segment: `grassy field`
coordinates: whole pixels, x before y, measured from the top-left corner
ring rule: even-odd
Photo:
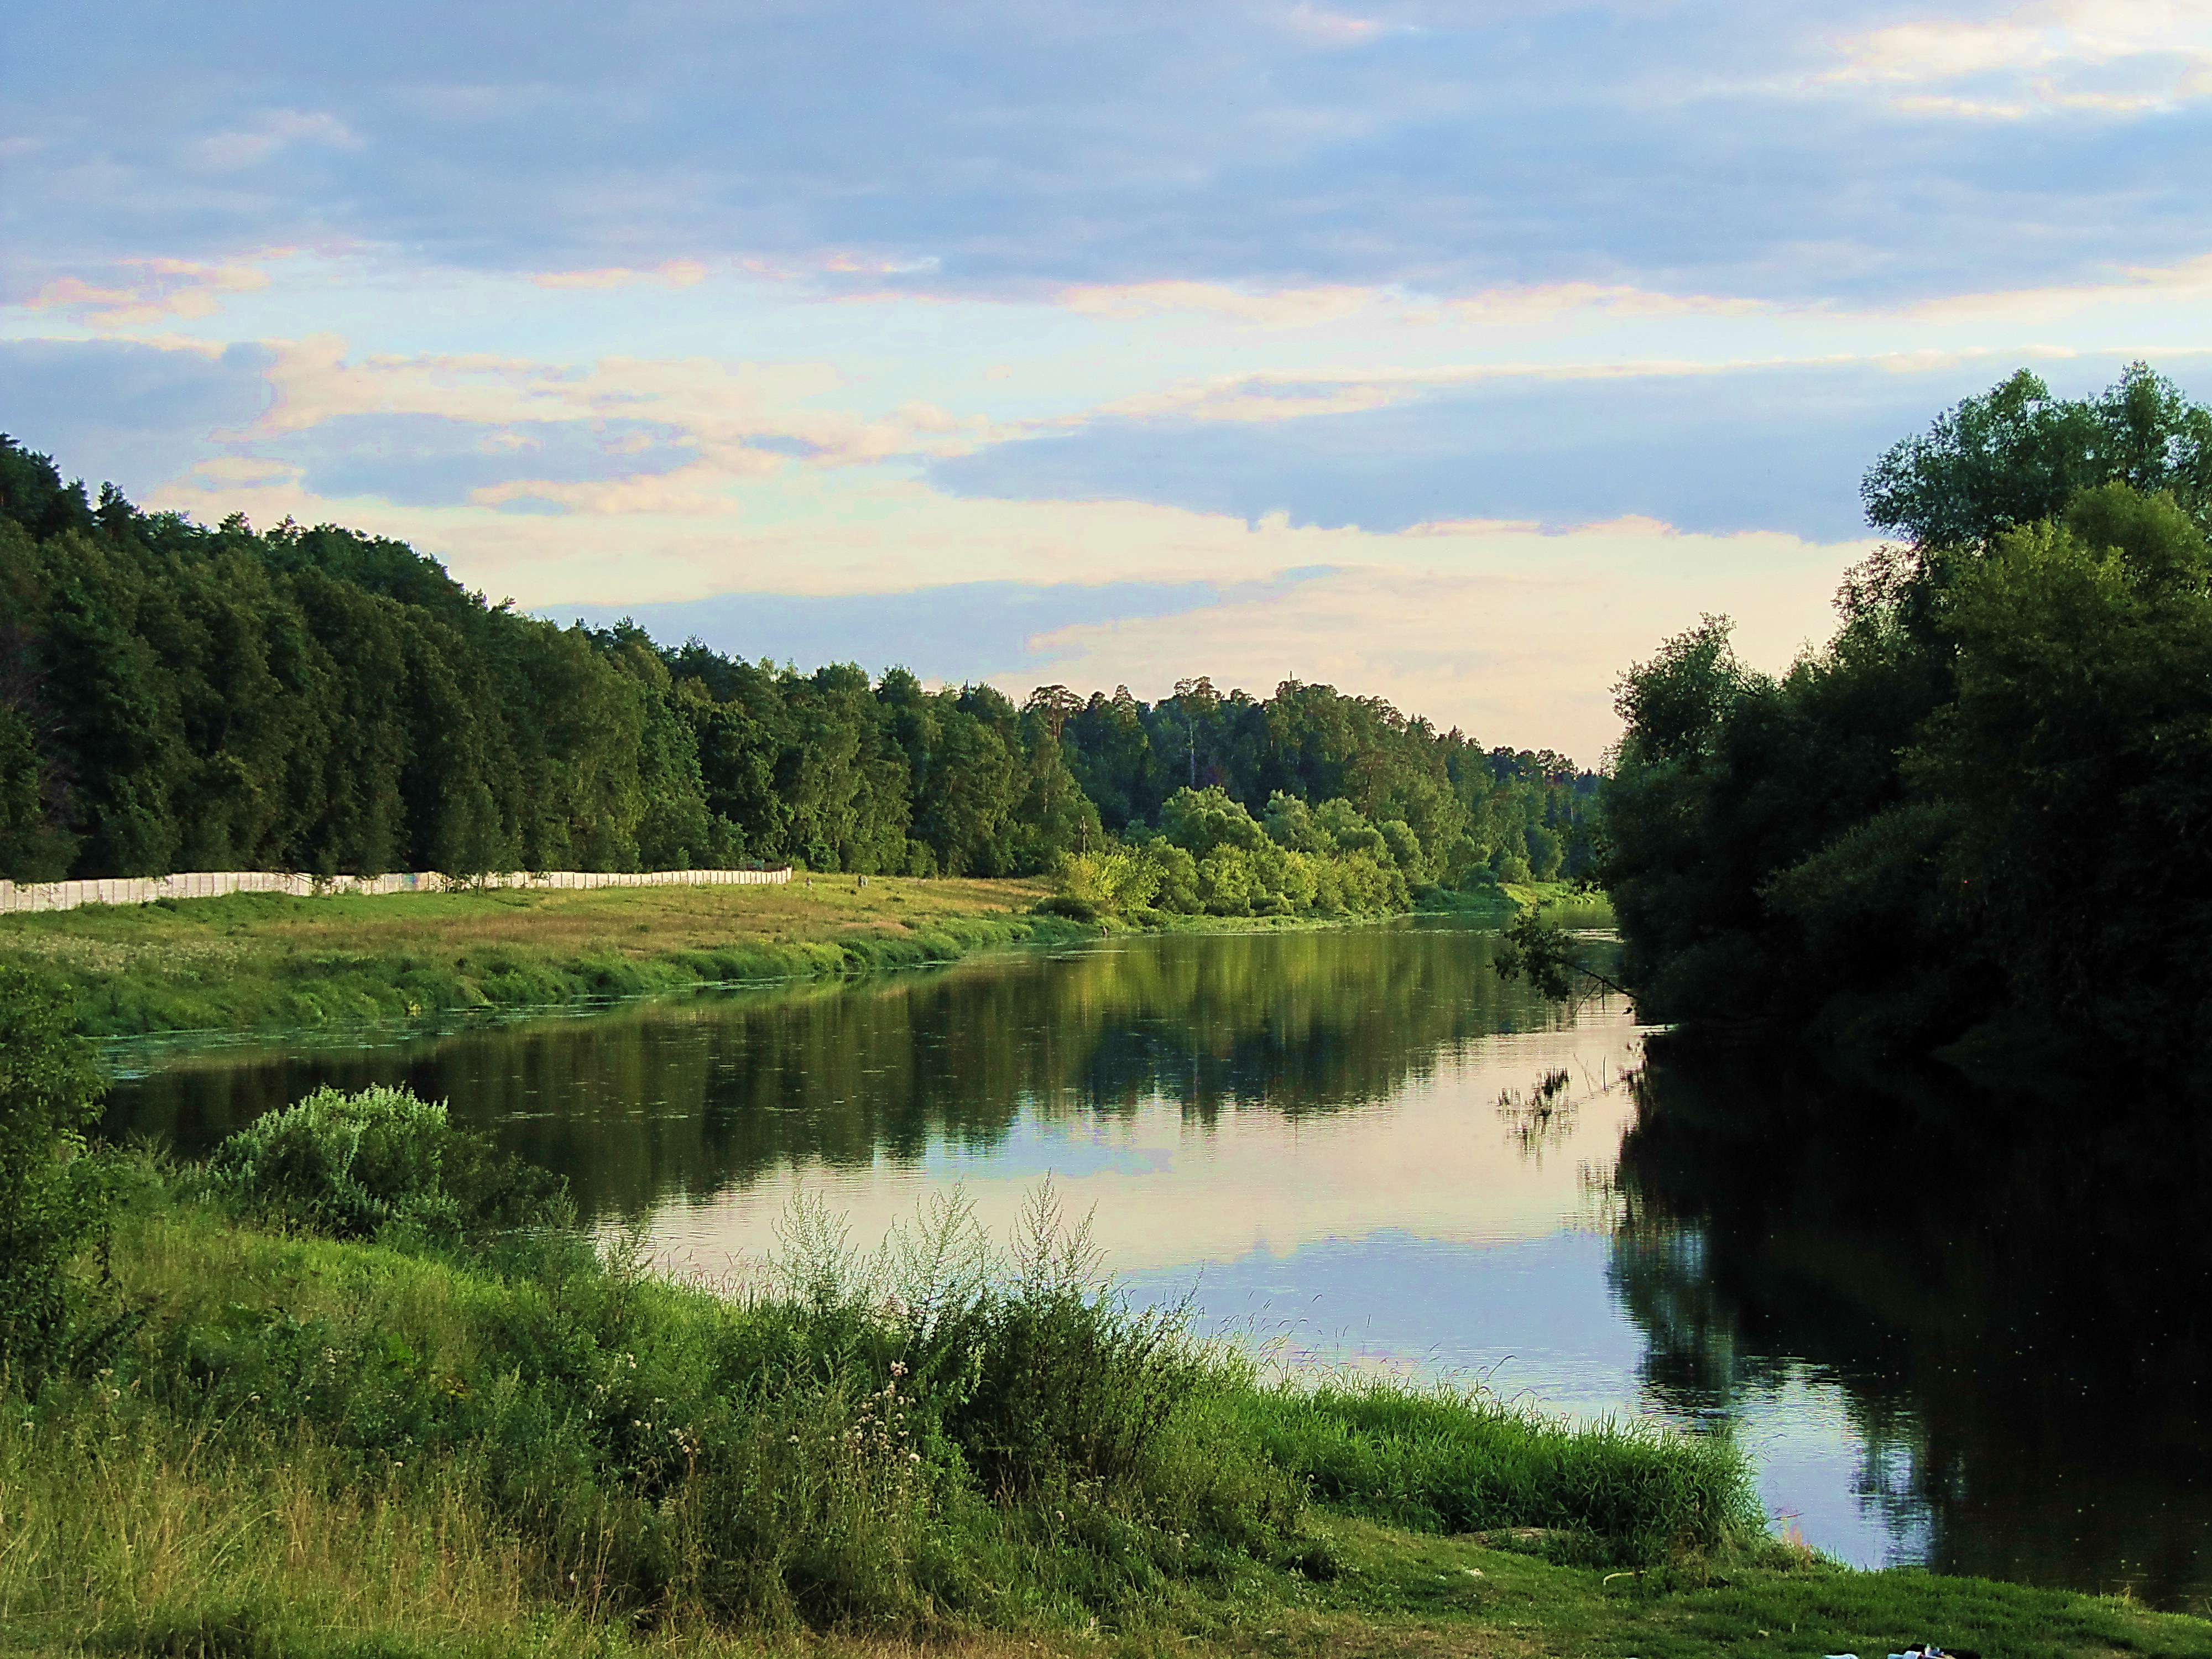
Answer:
[[[1051,884],[1041,879],[973,880],[817,875],[786,885],[619,888],[545,893],[518,890],[309,898],[248,895],[0,916],[0,965],[16,964],[76,990],[84,1034],[100,1037],[195,1030],[307,1030],[428,1021],[458,1010],[541,1006],[672,991],[711,983],[820,978],[948,961],[982,950],[1094,935],[1100,928],[1034,911]],[[1519,904],[1549,902],[1578,926],[1608,921],[1602,901],[1554,884],[1436,895],[1423,908],[1502,923]],[[1170,919],[1173,927],[1213,930],[1313,926],[1313,921],[1201,916]]]
[[[799,877],[787,885],[641,888],[296,898],[257,894],[0,917],[0,959],[76,987],[85,1033],[102,1036],[169,1030],[301,1028],[421,1020],[455,1009],[543,1006],[738,981],[825,976],[951,959],[982,949],[1092,931],[1030,910],[1048,889],[1039,882],[871,878],[864,889],[850,877]]]

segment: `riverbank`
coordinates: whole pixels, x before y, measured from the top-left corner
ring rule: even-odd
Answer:
[[[82,1032],[106,1037],[182,1030],[294,1030],[416,1022],[463,1010],[552,1006],[736,981],[832,978],[875,969],[950,961],[985,949],[1086,936],[1096,930],[1032,910],[1048,888],[1040,882],[839,877],[821,875],[779,886],[660,887],[548,892],[525,890],[311,897],[254,894],[0,917],[0,962],[76,988]]]
[[[1289,1385],[1119,1304],[1042,1200],[1030,1236],[995,1252],[944,1211],[883,1260],[856,1259],[823,1212],[794,1212],[781,1269],[719,1291],[667,1282],[561,1228],[511,1231],[544,1195],[526,1171],[485,1163],[439,1120],[389,1096],[258,1127],[204,1167],[118,1158],[108,1171],[121,1208],[103,1259],[82,1264],[79,1364],[30,1390],[0,1385],[9,1432],[0,1437],[0,1653],[407,1659],[432,1656],[986,1653],[1336,1659],[1353,1654],[1884,1654],[1923,1638],[1992,1655],[2212,1654],[2212,1623],[2101,1598],[1911,1572],[1852,1573],[1761,1535],[1742,1459],[1725,1441],[1563,1429],[1490,1399],[1375,1381]],[[356,1152],[343,1170],[317,1155],[341,1139]]]
[[[307,1030],[421,1023],[464,1011],[536,1007],[677,992],[710,983],[834,979],[866,972],[949,962],[987,950],[1093,937],[1127,927],[1038,912],[1051,887],[1044,880],[994,880],[802,875],[787,885],[482,891],[305,897],[256,893],[0,916],[0,962],[75,988],[82,1032],[100,1038],[195,1031]],[[1602,901],[1557,883],[1432,894],[1415,912],[1501,923],[1529,902],[1559,902],[1566,920],[1595,927],[1610,921]],[[1153,915],[1145,931],[1249,931],[1343,925],[1314,918]]]

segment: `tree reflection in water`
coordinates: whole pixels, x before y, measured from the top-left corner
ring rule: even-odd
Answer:
[[[1165,1098],[1201,1125],[1232,1106],[1261,1106],[1291,1117],[1348,1111],[1390,1099],[1478,1040],[1500,1031],[1550,1028],[1561,1017],[1530,993],[1486,971],[1494,933],[1402,924],[1328,932],[1151,938],[1049,957],[1030,952],[847,986],[724,994],[456,1033],[398,1047],[206,1054],[121,1084],[112,1097],[108,1131],[147,1133],[191,1152],[320,1084],[405,1083],[495,1133],[507,1148],[567,1173],[587,1215],[640,1214],[669,1196],[725,1192],[785,1165],[864,1168],[879,1160],[915,1163],[937,1144],[983,1149],[1000,1143],[1022,1118],[1118,1117]]]
[[[2148,1095],[2039,1097],[1971,1087],[1949,1073],[1850,1079],[1775,1055],[1698,1055],[1654,1042],[1615,1176],[1621,1215],[1608,1273],[1617,1296],[1647,1336],[1644,1383],[1652,1401],[1681,1420],[1737,1417],[1750,1400],[1808,1376],[1837,1385],[1867,1455],[1860,1490],[1901,1528],[1924,1528],[1933,1569],[2134,1593],[2202,1612],[2212,1587],[2212,1443],[2205,1421],[2212,1241],[2201,1219],[2209,1137],[2202,1121]]]

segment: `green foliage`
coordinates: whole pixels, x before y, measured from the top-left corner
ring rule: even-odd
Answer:
[[[1161,806],[1163,832],[1136,845],[1064,860],[1059,872],[1062,896],[1101,915],[1141,915],[1154,912],[1225,916],[1340,916],[1399,914],[1412,907],[1406,870],[1390,854],[1395,843],[1415,859],[1418,842],[1403,823],[1393,824],[1394,842],[1342,800],[1324,801],[1318,809],[1278,793],[1263,825],[1218,787],[1177,791]]]
[[[395,1224],[440,1238],[544,1222],[561,1216],[562,1182],[535,1167],[495,1155],[482,1137],[452,1127],[444,1103],[422,1102],[406,1089],[375,1086],[351,1094],[325,1086],[292,1105],[265,1115],[225,1141],[206,1166],[207,1189],[235,1212],[338,1237],[369,1237]]]
[[[75,1033],[71,999],[16,969],[0,968],[0,1364],[38,1374],[61,1360],[66,1351],[76,1288],[68,1271],[73,1259],[104,1225],[107,1194],[98,1171],[85,1156],[82,1133],[96,1118],[100,1089],[88,1044]]]
[[[239,516],[212,530],[138,511],[110,488],[96,510],[43,457],[0,441],[0,583],[12,620],[0,633],[0,878],[21,880],[238,868],[369,874],[404,867],[446,870],[684,868],[780,860],[823,872],[996,876],[1042,873],[1158,823],[1199,862],[1218,848],[1262,855],[1272,843],[1313,858],[1364,851],[1418,885],[1466,877],[1494,848],[1556,843],[1570,875],[1587,865],[1592,778],[1552,752],[1485,751],[1381,702],[1290,681],[1265,701],[1195,679],[1158,704],[1042,686],[1020,706],[986,685],[926,690],[912,673],[832,664],[811,672],[724,656],[697,643],[660,648],[633,625],[562,629],[483,602],[404,544],[328,526],[255,532]],[[1170,881],[1200,906],[1302,905],[1303,882],[1229,862],[1211,878]],[[1343,804],[1344,823],[1272,831],[1254,821],[1277,801]]]
[[[1930,434],[1895,447],[1868,475],[1869,514],[1916,542],[1855,572],[1842,594],[1843,628],[1778,680],[1749,672],[1729,652],[1726,619],[1710,618],[1629,672],[1619,692],[1627,732],[1604,797],[1607,850],[1601,872],[1627,943],[1626,972],[1647,1018],[1779,1020],[1877,1048],[1923,1051],[2002,1014],[2185,1053],[2212,1032],[2212,1010],[2197,989],[2192,941],[2212,915],[2212,871],[2196,852],[2212,822],[2203,737],[2212,707],[2212,562],[2203,535],[2212,507],[2212,416],[2139,365],[2100,399],[2063,404],[2025,374],[1945,415]]]
[[[1486,885],[1489,858],[1500,847],[1525,856],[1527,830],[1540,828],[1558,838],[1563,872],[1579,877],[1589,868],[1595,778],[1552,751],[1483,750],[1460,731],[1441,732],[1377,699],[1346,697],[1332,688],[1286,681],[1265,700],[1235,690],[1224,696],[1203,678],[1183,683],[1175,697],[1148,706],[1121,689],[1078,705],[1066,697],[1060,738],[1072,774],[1095,803],[1105,831],[1139,840],[1148,824],[1181,839],[1208,834],[1183,820],[1188,803],[1177,806],[1177,828],[1170,831],[1167,814],[1180,792],[1221,798],[1206,811],[1218,816],[1227,804],[1258,821],[1275,846],[1310,856],[1365,850],[1417,885],[1469,879]],[[1334,800],[1342,817],[1325,825],[1316,813]]]
[[[2183,511],[2202,525],[2212,513],[2212,410],[2190,403],[2173,384],[2136,362],[2101,397],[2085,400],[2057,400],[2039,377],[2023,368],[1981,398],[1969,398],[1938,418],[1929,433],[1900,441],[1869,469],[1862,488],[1869,521],[1879,528],[1902,535],[1918,550],[1985,546],[1995,535],[2062,514],[2080,492],[2116,482],[2146,495],[2170,494]]]
[[[1619,992],[1622,988],[1589,964],[1589,951],[1573,933],[1546,915],[1547,906],[1538,902],[1522,908],[1506,927],[1492,966],[1501,979],[1510,981],[1525,977],[1540,994],[1555,1000],[1571,1000],[1595,986]]]

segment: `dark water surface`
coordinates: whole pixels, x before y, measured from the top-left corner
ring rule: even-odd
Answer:
[[[1496,935],[1451,926],[1396,924],[1334,932],[1139,939],[1061,954],[1017,953],[842,988],[727,994],[474,1029],[372,1048],[117,1048],[109,1129],[151,1132],[191,1152],[320,1083],[406,1082],[520,1153],[563,1171],[595,1221],[639,1224],[678,1270],[739,1274],[773,1247],[772,1225],[799,1188],[824,1194],[866,1241],[952,1182],[1002,1231],[1047,1172],[1139,1297],[1194,1297],[1202,1328],[1271,1344],[1284,1362],[1403,1366],[1467,1376],[1578,1419],[1626,1414],[1736,1437],[1755,1457],[1769,1509],[1815,1546],[1858,1565],[1911,1564],[2136,1595],[2203,1613],[2212,1602],[2212,1437],[2204,1421],[2212,1257],[2201,1222],[2203,1160],[2108,1100],[2029,1110],[1933,1079],[1856,1085],[1775,1061],[1671,1056],[1608,1001],[1564,1016],[1488,970]]]

